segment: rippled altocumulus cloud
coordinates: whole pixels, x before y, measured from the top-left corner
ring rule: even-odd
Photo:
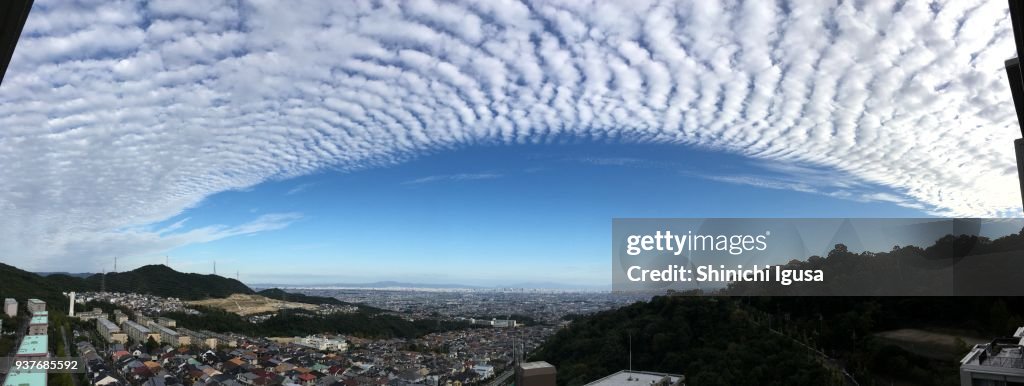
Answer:
[[[721,149],[757,158],[836,168],[864,183],[885,185],[901,195],[884,198],[948,215],[997,215],[1015,213],[1020,205],[1011,146],[1017,128],[1001,63],[1014,54],[1005,3],[989,1],[891,1],[689,2],[473,1],[442,3],[427,0],[402,2],[204,1],[194,2],[38,1],[32,12],[0,94],[0,257],[13,262],[149,253],[180,245],[285,226],[298,215],[277,213],[237,227],[207,227],[186,232],[137,227],[169,218],[212,194],[331,167],[344,169],[391,163],[425,151],[484,143],[542,142],[558,136],[668,143]]]

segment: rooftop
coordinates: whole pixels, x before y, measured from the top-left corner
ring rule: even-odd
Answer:
[[[47,383],[47,379],[46,372],[42,371],[13,371],[8,374],[2,386],[45,386]]]
[[[48,335],[29,335],[24,337],[16,353],[19,356],[27,356],[44,355],[47,353],[48,345]]]
[[[522,363],[520,366],[522,369],[527,370],[545,368],[553,368],[554,366],[544,361],[538,361],[532,362]]]
[[[153,328],[151,330],[155,329],[158,332],[165,335],[171,335],[175,336],[179,335],[177,332],[170,328],[159,325],[152,325]]]
[[[671,385],[686,379],[683,375],[640,371],[633,371],[623,370],[618,372],[587,384],[587,385],[616,386],[643,386],[650,385],[668,377]]]
[[[150,333],[151,331],[150,329],[140,324],[129,320],[124,322],[126,327],[135,329],[143,333]]]
[[[30,325],[35,325],[46,324],[48,323],[47,316],[39,315],[34,315],[30,320]]]
[[[968,371],[978,373],[1024,376],[1024,339],[1017,337],[1009,337],[1007,338],[998,338],[987,344],[976,345],[961,361],[961,371]]]
[[[98,318],[97,323],[104,325],[105,328],[110,332],[120,332],[121,329],[116,324],[105,318]]]

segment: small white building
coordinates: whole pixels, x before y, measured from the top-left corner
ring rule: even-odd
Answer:
[[[473,366],[472,370],[482,379],[486,379],[490,378],[494,376],[494,367],[489,365],[483,364],[478,364]]]
[[[1024,384],[1024,327],[1019,327],[1011,338],[998,338],[989,343],[975,345],[960,362],[960,386],[993,385],[1003,385]]]
[[[46,311],[46,303],[41,300],[32,298],[27,300],[27,310],[31,313]]]
[[[622,386],[633,385],[656,386],[683,386],[685,379],[684,375],[651,372],[623,370],[586,384],[585,386]]]
[[[4,301],[4,313],[9,317],[13,318],[17,316],[18,310],[18,306],[17,301],[13,298],[6,298]]]
[[[323,351],[347,351],[348,345],[346,341],[342,339],[336,339],[320,336],[308,336],[303,338],[297,336],[294,340],[295,343],[300,345],[317,349]]]

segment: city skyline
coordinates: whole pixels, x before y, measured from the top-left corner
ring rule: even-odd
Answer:
[[[1011,142],[1017,130],[1002,63],[1015,52],[1005,6],[993,2],[823,3],[785,2],[600,4],[493,2],[437,3],[425,0],[406,4],[295,4],[284,9],[260,4],[149,2],[79,3],[36,1],[0,90],[0,191],[0,261],[35,271],[102,272],[118,256],[122,270],[166,261],[180,271],[207,273],[215,259],[230,278],[236,273],[247,283],[371,282],[385,280],[430,283],[558,282],[575,285],[606,285],[612,217],[837,217],[1020,216]]]

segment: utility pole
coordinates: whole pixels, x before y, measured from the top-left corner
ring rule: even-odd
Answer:
[[[1024,125],[1024,79],[1019,58],[1024,57],[1024,3],[1017,0],[1009,0],[1009,8],[1016,49],[1017,57],[1008,60],[1004,63],[1019,124]],[[1022,196],[1022,203],[1024,203],[1024,138],[1018,138],[1014,142],[1018,174]],[[1022,137],[1024,137],[1024,126],[1021,127]]]
[[[626,380],[633,380],[632,375],[632,346],[631,331],[629,334],[629,357],[628,355],[629,361],[629,376]]]

